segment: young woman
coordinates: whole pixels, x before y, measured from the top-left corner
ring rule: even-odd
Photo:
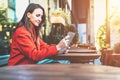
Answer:
[[[44,7],[42,7],[38,4],[31,3],[27,8],[22,18],[18,24],[13,34],[12,39],[12,43],[11,48],[10,57],[8,61],[8,65],[11,66],[15,65],[28,64],[35,64],[39,61],[48,57],[58,54],[58,51],[62,49],[63,48],[67,47],[66,42],[66,41],[67,40],[63,39],[56,45],[52,45],[52,46],[47,44],[43,41],[39,35],[39,30],[42,24],[44,23],[45,19],[45,12],[43,8]]]

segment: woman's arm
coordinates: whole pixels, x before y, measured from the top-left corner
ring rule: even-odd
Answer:
[[[30,33],[29,32],[24,30],[23,32],[23,30],[19,30],[18,32],[17,30],[15,37],[14,38],[16,42],[16,43],[18,46],[18,47],[22,54],[31,59],[35,61],[38,61],[47,57],[52,56],[57,54],[57,49],[55,45],[54,46],[50,46],[45,43],[41,40],[40,41],[40,46],[37,45],[39,44],[35,45],[33,38],[32,38]]]

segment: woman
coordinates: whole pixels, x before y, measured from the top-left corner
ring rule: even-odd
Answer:
[[[40,38],[39,34],[39,30],[41,26],[45,21],[45,12],[43,8],[44,7],[42,7],[38,4],[31,3],[27,8],[22,18],[18,24],[13,34],[12,39],[12,43],[11,48],[10,57],[8,61],[8,65],[10,66],[24,64],[35,64],[39,61],[48,57],[58,54],[58,51],[62,49],[63,48],[67,47],[66,42],[65,38],[64,40],[63,38],[57,45],[52,45],[52,46],[47,44]]]

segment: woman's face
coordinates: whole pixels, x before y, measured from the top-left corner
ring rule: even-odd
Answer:
[[[29,13],[31,12],[27,13],[27,15],[32,24],[36,25],[34,26],[39,26],[42,20],[43,13],[42,9],[38,8],[34,10],[33,13]]]

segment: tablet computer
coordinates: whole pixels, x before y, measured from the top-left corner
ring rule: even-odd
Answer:
[[[68,32],[67,36],[70,36],[66,39],[70,40],[68,41],[68,45],[69,47],[75,35],[75,33],[73,32]]]
[[[75,32],[69,32],[67,33],[68,39],[67,37],[68,40],[67,45],[70,46],[73,39],[75,35]],[[64,53],[67,49],[68,48],[64,48],[58,51],[60,52],[57,53]]]

